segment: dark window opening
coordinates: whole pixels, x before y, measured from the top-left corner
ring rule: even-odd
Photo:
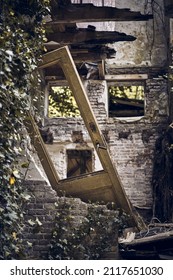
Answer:
[[[48,113],[48,117],[52,118],[55,117],[78,117],[80,116],[80,112],[77,105],[72,93],[71,89],[67,86],[53,86],[55,87],[51,87],[49,93],[49,102]]]
[[[92,172],[92,151],[90,150],[67,150],[67,160],[68,158],[67,167],[67,177],[71,177]]]
[[[128,117],[143,116],[144,114],[144,84],[136,82],[120,82],[116,83],[112,83],[108,86],[109,102],[109,117]]]

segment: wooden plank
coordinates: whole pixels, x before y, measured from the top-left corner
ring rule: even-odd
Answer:
[[[99,172],[95,172],[85,175],[77,176],[74,178],[69,178],[62,180],[59,181],[59,185],[57,187],[57,192],[60,196],[64,193],[68,196],[76,197],[81,198],[83,201],[88,202],[88,201],[95,202],[102,202],[106,203],[115,202],[114,196],[112,192],[112,188],[110,179],[108,174],[104,171],[97,171]]]
[[[135,99],[125,99],[111,96],[111,101],[112,101],[118,104],[126,105],[135,107],[144,108],[144,101]]]
[[[64,179],[59,181],[59,185],[58,188],[61,188],[68,194],[83,192],[87,191],[88,189],[91,190],[97,189],[99,188],[103,188],[106,186],[111,186],[111,182],[108,174],[104,171],[97,171],[99,172],[95,172],[85,175],[87,174],[85,174],[71,178]]]
[[[168,231],[164,233],[160,233],[150,236],[137,239],[132,240],[134,241],[128,242],[124,242],[121,244],[128,246],[128,247],[132,247],[145,244],[153,243],[163,241],[165,241],[169,239],[173,239],[173,229],[172,231]]]
[[[48,40],[48,41],[52,41],[60,43],[62,45],[73,44],[75,45],[84,43],[87,44],[87,43],[92,45],[112,43],[122,41],[133,41],[137,39],[133,36],[131,35],[127,35],[124,33],[122,33],[114,31],[96,31],[86,28],[80,28],[72,30],[63,32],[58,32],[58,31],[51,33],[46,32],[46,36]]]
[[[147,80],[148,78],[148,74],[122,74],[124,75],[120,74],[116,74],[118,75],[105,75],[105,80],[110,81],[124,81],[128,80],[126,81],[142,80]]]
[[[132,225],[136,225],[138,228],[145,226],[142,220],[141,220],[134,214],[134,210],[130,202],[125,193],[124,189],[122,185],[116,169],[112,162],[109,151],[108,147],[96,120],[87,95],[76,68],[73,60],[69,51],[68,46],[60,49],[56,50],[44,55],[42,64],[40,66],[41,68],[45,68],[50,65],[57,64],[57,59],[61,58],[60,62],[65,75],[76,101],[79,108],[86,127],[88,131],[103,167],[104,171],[108,173],[111,182],[112,188],[112,193],[114,197],[117,207],[122,209],[130,215]]]
[[[59,5],[52,3],[53,6],[52,11],[52,17],[54,22],[63,23],[67,23],[88,22],[94,22],[115,21],[145,21],[150,19],[154,17],[151,15],[145,15],[135,11],[130,11],[130,9],[120,9],[112,7],[107,7],[95,6],[92,4],[72,4],[67,6],[61,7]]]
[[[109,117],[137,117],[144,116],[144,110],[136,110],[132,109],[134,110],[119,110],[109,111]]]
[[[102,60],[101,63],[98,64],[99,74],[99,79],[104,80],[105,72],[105,67],[104,60]]]
[[[34,120],[34,119],[30,113],[28,113],[28,115],[25,120],[24,123],[31,139],[31,141],[37,152],[38,156],[46,174],[49,181],[53,189],[56,189],[58,183],[60,178],[59,177],[53,163],[51,159],[44,143],[41,136],[37,125]]]

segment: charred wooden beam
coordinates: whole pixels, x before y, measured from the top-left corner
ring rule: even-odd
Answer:
[[[52,3],[52,7],[51,12],[53,20],[52,24],[55,22],[62,23],[66,23],[89,22],[110,21],[145,21],[150,19],[154,17],[150,14],[145,14],[147,15],[142,14],[139,12],[132,11],[129,9],[120,9],[112,7],[95,6],[92,4],[77,4],[61,5],[57,5]]]
[[[133,41],[136,39],[135,37],[130,35],[126,35],[125,33],[121,33],[114,31],[96,31],[92,29],[88,28],[77,28],[79,29],[74,29],[66,30],[66,32],[60,32],[48,33],[47,36],[48,41],[52,41],[57,42],[64,45],[75,44],[75,45],[80,44],[89,44],[93,45],[98,44],[103,44],[112,43],[120,41]]]

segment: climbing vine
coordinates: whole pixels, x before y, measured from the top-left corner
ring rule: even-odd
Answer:
[[[88,208],[86,216],[77,216],[79,217],[73,215],[74,211],[72,203],[65,199],[64,198],[63,204],[57,204],[57,213],[55,219],[55,225],[52,236],[48,258],[52,260],[56,259],[61,260],[83,259],[94,260],[101,259],[105,253],[111,251],[112,246],[116,245],[119,230],[127,225],[127,217],[124,213],[120,213],[118,210],[114,211],[109,211],[107,207],[96,203],[88,204]]]
[[[80,115],[80,113],[77,105],[73,96],[72,92],[68,86],[55,86],[57,87],[53,87],[50,91],[49,98],[49,117],[79,117]]]
[[[21,143],[23,139],[23,120],[26,113],[30,106],[30,97],[32,89],[32,85],[35,78],[33,72],[36,68],[39,60],[43,51],[43,43],[45,39],[44,22],[43,23],[44,16],[49,13],[49,0],[1,0],[0,7],[0,234],[0,259],[14,259],[22,257],[22,247],[20,243],[20,234],[23,215],[21,208],[23,204],[28,198],[22,185],[20,178],[20,164],[19,159],[22,152]]]

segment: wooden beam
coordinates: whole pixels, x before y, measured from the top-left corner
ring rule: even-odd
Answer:
[[[113,104],[115,100],[115,103],[125,105],[136,107],[140,108],[144,108],[144,101],[142,100],[123,98],[122,98],[111,96],[111,101],[113,101]],[[127,109],[128,111],[128,108]]]
[[[51,12],[52,18],[53,18],[53,22],[64,23],[90,22],[116,21],[145,21],[150,19],[154,17],[150,13],[150,15],[146,14],[146,15],[139,13],[141,12],[130,11],[130,9],[120,9],[112,7],[107,7],[95,6],[92,4],[71,4],[71,5],[60,7],[56,5],[53,5]]]
[[[124,245],[128,247],[133,247],[146,244],[154,243],[168,240],[173,239],[173,230],[170,230],[172,231],[168,231],[163,233],[158,233],[154,235],[150,236],[142,237],[144,238],[134,239],[133,241],[129,242],[123,242],[123,246]]]
[[[78,176],[71,178],[64,179],[59,181],[59,185],[57,187],[57,192],[61,194],[61,196],[63,191],[68,196],[74,196],[80,198],[85,201],[96,201],[100,202],[104,201],[106,203],[111,202],[115,202],[114,198],[112,194],[111,186],[111,182],[108,174],[104,171],[97,171],[99,172],[95,172]],[[109,190],[107,193],[109,192],[109,196],[105,196],[106,189]],[[95,199],[96,197],[96,193],[97,195],[97,199]]]
[[[148,74],[116,74],[112,75],[105,75],[105,80],[110,81],[128,81],[147,80],[148,78]]]
[[[58,183],[60,179],[55,168],[53,163],[51,159],[44,143],[41,136],[37,125],[34,120],[34,119],[30,113],[28,113],[28,115],[25,120],[24,123],[31,139],[31,141],[37,152],[38,156],[46,174],[49,181],[53,189],[56,189]]]
[[[94,31],[87,28],[79,28],[77,29],[67,30],[64,32],[59,32],[47,33],[46,36],[48,40],[48,41],[52,41],[57,42],[61,44],[67,45],[68,44],[89,44],[93,45],[98,44],[104,44],[117,42],[122,41],[133,41],[137,39],[133,36],[118,32],[114,31]]]
[[[89,133],[94,146],[96,150],[104,170],[104,171],[108,173],[111,182],[112,194],[116,203],[117,207],[122,209],[130,215],[131,220],[131,224],[135,225],[139,228],[145,226],[142,220],[138,218],[135,214],[131,204],[125,193],[124,189],[122,185],[116,169],[112,162],[108,147],[103,135],[99,127],[90,104],[89,100],[84,87],[78,73],[71,55],[69,51],[68,47],[64,47],[44,55],[43,58],[42,64],[40,64],[40,68],[45,68],[58,62],[60,63],[70,87],[72,91],[83,119],[86,127]]]
[[[62,196],[63,191],[67,196],[77,197],[81,199],[86,202],[90,201],[93,202],[98,202],[106,204],[106,203],[110,203],[112,202],[116,204],[112,191],[112,185],[108,174],[104,171],[97,171],[99,172],[95,172],[85,175],[77,176],[74,178],[70,178],[62,180],[59,182],[59,186],[57,188],[58,194],[59,192]]]
[[[137,117],[144,116],[144,110],[116,110],[114,111],[110,111],[109,113],[109,117]]]
[[[104,80],[105,78],[104,79],[105,75],[105,67],[104,60],[102,60],[101,63],[98,64],[99,75],[99,79]]]
[[[87,49],[88,44],[85,45],[81,46],[80,47],[76,49],[72,48],[70,50],[72,56],[75,62],[75,63],[88,62],[100,62],[105,59],[107,58],[111,58],[115,57],[116,51],[113,49],[106,46],[98,45],[93,46],[93,48]],[[60,44],[52,44],[46,43],[45,46],[48,52],[54,50],[55,50],[61,47]]]

